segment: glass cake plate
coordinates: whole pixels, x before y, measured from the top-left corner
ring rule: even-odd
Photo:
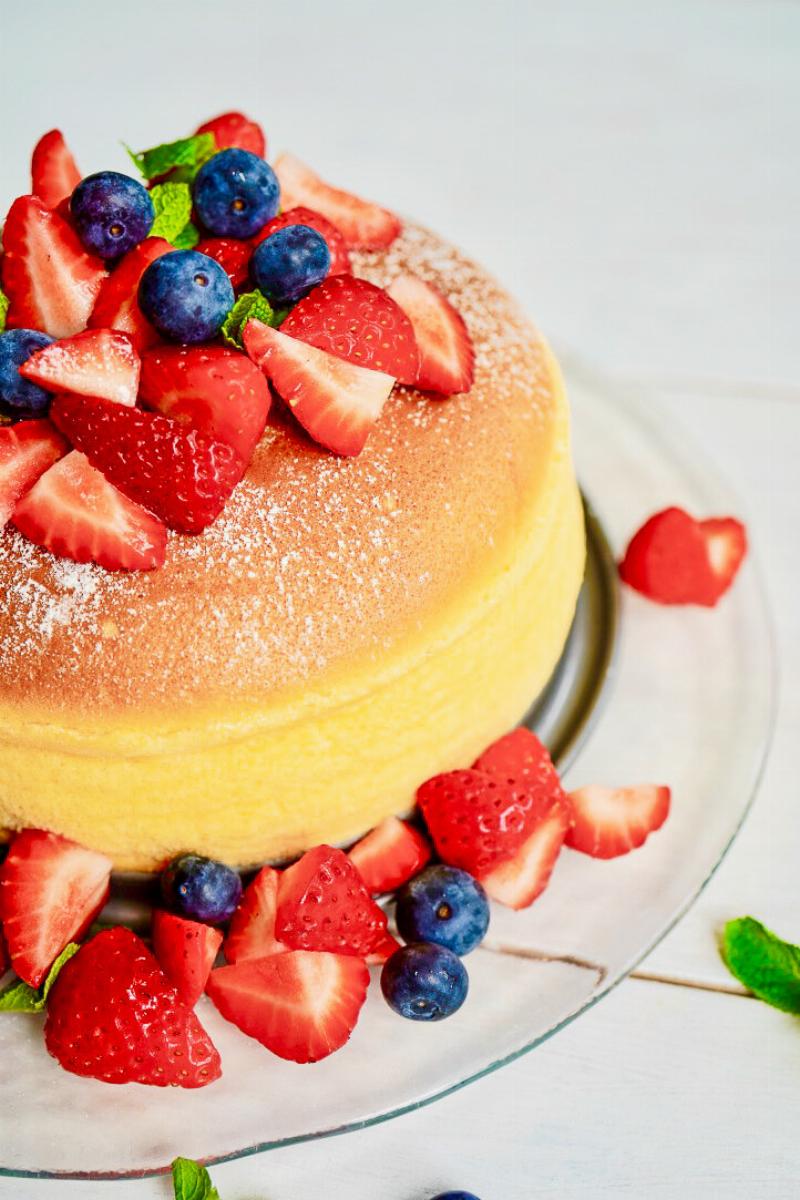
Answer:
[[[201,1091],[159,1090],[133,1084],[118,1088],[63,1073],[44,1050],[40,1017],[11,1013],[0,1018],[0,1176],[130,1178],[163,1171],[177,1154],[214,1162],[362,1127],[435,1100],[535,1047],[608,993],[657,943],[697,897],[735,838],[753,798],[768,748],[773,719],[774,667],[770,617],[752,553],[733,589],[715,610],[661,608],[617,586],[614,560],[637,525],[654,510],[676,502],[702,515],[743,511],[706,458],[650,401],[576,368],[567,372],[573,408],[577,469],[587,503],[590,554],[586,581],[568,645],[550,684],[527,718],[560,759],[568,787],[588,783],[666,782],[673,788],[673,811],[664,829],[635,854],[606,863],[564,850],[546,893],[527,912],[516,914],[495,905],[487,943],[469,957],[470,995],[457,1016],[431,1027],[402,1021],[383,1003],[376,980],[349,1045],[319,1065],[299,1066],[279,1060],[221,1019],[207,999],[197,1009],[223,1057],[223,1079]]]

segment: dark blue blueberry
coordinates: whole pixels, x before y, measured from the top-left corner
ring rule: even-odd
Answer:
[[[460,959],[451,951],[435,944],[418,942],[399,948],[385,963],[381,976],[381,986],[384,996],[391,1008],[400,1015],[412,1020],[433,1021],[444,1019],[458,1010],[465,1000],[468,989],[468,975]]]
[[[0,333],[0,412],[15,418],[35,417],[45,415],[51,400],[51,394],[41,387],[23,378],[19,372],[19,367],[36,351],[52,343],[54,339],[42,332],[19,328]]]
[[[242,884],[237,872],[223,863],[193,854],[187,854],[173,861],[164,871],[161,878],[161,886],[163,897],[169,909],[185,918],[213,924],[222,923],[232,916],[242,895]]]
[[[294,303],[325,278],[330,268],[330,252],[326,241],[319,233],[310,227],[299,224],[280,229],[259,243],[252,256],[250,266],[251,274],[256,285],[271,301],[280,306]]]
[[[208,256],[194,250],[176,250],[159,257],[146,268],[140,281],[138,299],[142,311],[164,336],[177,342],[196,343],[207,341],[215,336],[234,303],[234,292],[228,276],[222,267]]]
[[[248,151],[237,148],[228,148],[216,154],[201,167],[196,176],[193,187],[193,197],[196,213],[206,229],[215,236],[246,239],[256,234],[278,211],[280,195],[279,183],[272,169],[263,159]]]
[[[479,1198],[472,1193],[460,1190],[441,1193],[431,1199],[434,1200],[479,1200]]]
[[[91,252],[105,259],[115,258],[125,253],[146,238],[153,224],[155,214],[152,200],[146,188],[133,178],[114,171],[105,171],[88,176],[79,183],[71,197],[70,208],[75,227],[84,246]]]
[[[467,954],[479,945],[488,930],[490,912],[486,894],[480,883],[464,870],[445,865],[434,865],[427,868],[402,887],[397,896],[396,913],[397,926],[401,936],[407,942],[432,942],[445,947],[460,956]]]

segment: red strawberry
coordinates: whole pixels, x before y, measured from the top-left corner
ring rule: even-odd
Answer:
[[[244,343],[250,358],[260,367],[301,424],[313,439],[339,455],[354,456],[360,453],[394,385],[393,376],[352,364],[280,332],[256,320],[250,320],[244,328]]]
[[[85,251],[76,234],[61,216],[51,211],[36,196],[23,196],[15,200],[9,212],[3,232],[2,284],[10,302],[7,317],[8,326],[37,329],[57,338],[67,337],[85,328],[106,273],[102,262]]]
[[[253,247],[250,242],[229,238],[218,238],[212,237],[200,241],[195,249],[199,252],[205,254],[215,260],[228,274],[231,284],[235,289],[240,287],[249,279],[249,265]]]
[[[19,500],[45,471],[68,451],[68,444],[49,421],[41,419],[24,421],[11,426],[0,427],[0,529],[6,524]]]
[[[349,272],[351,268],[349,252],[344,238],[339,229],[318,212],[304,206],[296,206],[280,214],[267,223],[253,241],[254,246],[278,230],[290,225],[301,224],[312,228],[324,238],[328,246],[331,258],[329,274],[331,276]]]
[[[361,959],[335,954],[309,952],[300,950],[239,963],[212,971],[206,991],[223,1016],[279,1057],[300,1063],[316,1062],[338,1050],[348,1041],[366,997],[370,971]]]
[[[514,857],[495,866],[480,876],[480,880],[488,895],[497,901],[515,910],[527,907],[540,895],[547,885],[556,860],[561,850],[570,823],[569,810],[555,803],[546,815],[542,817]]]
[[[172,244],[160,237],[150,237],[128,252],[104,280],[88,320],[89,328],[112,328],[127,333],[139,352],[159,342],[160,338],[157,332],[141,311],[138,302],[138,289],[142,274],[154,260],[173,250]]]
[[[52,392],[61,391],[107,399],[123,405],[135,405],[141,364],[129,337],[124,333],[111,329],[92,329],[52,343],[33,354],[20,366],[20,375]]]
[[[16,835],[0,872],[0,916],[12,966],[20,978],[35,988],[41,983],[54,960],[69,942],[81,937],[104,904],[108,895],[112,861],[105,856],[49,832],[27,829]]]
[[[617,788],[588,786],[569,793],[574,815],[572,827],[566,835],[566,844],[571,848],[597,858],[607,859],[622,855],[642,845],[650,833],[659,829],[664,823],[669,813],[671,797],[670,788],[663,786],[640,785],[631,787]]]
[[[387,932],[386,936],[382,942],[366,956],[365,960],[368,965],[378,965],[382,966],[401,946],[400,942],[389,933]]]
[[[266,143],[263,131],[259,125],[238,112],[233,111],[219,115],[198,127],[196,134],[211,132],[214,136],[217,149],[235,147],[250,151],[260,157],[266,157]]]
[[[61,395],[55,398],[50,410],[52,420],[103,475],[130,499],[149,508],[171,528],[187,533],[199,533],[216,519],[243,473],[244,464],[232,447],[158,414],[121,406],[106,400]]]
[[[31,166],[32,184],[31,191],[50,209],[55,209],[66,199],[70,197],[82,177],[60,130],[54,129],[43,135],[34,148]]]
[[[350,362],[392,375],[401,383],[414,383],[419,372],[420,358],[413,329],[404,312],[386,292],[365,280],[348,275],[339,275],[326,279],[297,304],[281,325],[281,331]]]
[[[525,727],[519,727],[499,739],[480,755],[473,765],[473,769],[488,773],[539,795],[543,801],[552,799],[568,807],[568,802],[561,786],[560,779],[546,748],[536,735]]]
[[[243,462],[248,463],[265,427],[271,401],[269,389],[264,376],[250,359],[237,351],[217,346],[162,346],[151,350],[143,356],[140,396],[144,402],[185,427],[194,428],[204,435],[226,443],[234,448]]]
[[[320,213],[340,230],[348,246],[352,248],[379,249],[388,246],[400,234],[401,222],[393,213],[347,192],[324,183],[311,169],[294,156],[284,153],[278,157],[274,167],[281,189],[281,208],[287,210],[299,206],[308,207]]]
[[[692,604],[713,607],[730,586],[746,553],[746,528],[734,518],[712,518],[700,522],[678,507],[671,507],[657,513],[648,520],[632,538],[620,566],[620,577],[631,587],[657,602],[670,605]]]
[[[351,848],[348,856],[357,869],[365,885],[372,894],[379,894],[394,891],[420,871],[430,859],[431,851],[427,841],[413,826],[393,816],[386,819]]]
[[[152,936],[154,953],[169,982],[173,985],[182,1001],[190,1008],[194,1007],[204,990],[212,967],[222,942],[222,932],[207,925],[186,919],[156,908],[153,914]]]
[[[286,950],[275,934],[275,924],[280,872],[266,865],[248,886],[232,919],[224,945],[225,959],[231,964],[251,959],[265,957]]]
[[[9,967],[9,960],[7,950],[1,928],[0,931],[0,979],[5,974]]]
[[[462,317],[443,295],[434,287],[412,275],[399,276],[389,287],[388,292],[410,319],[420,352],[421,363],[415,382],[420,389],[439,393],[446,396],[469,391],[473,384],[475,356],[473,344]]]
[[[370,953],[386,938],[386,914],[373,901],[358,872],[343,851],[322,845],[307,852],[281,875],[278,892],[278,904],[275,929],[278,939],[293,949],[327,951],[360,956]]]
[[[45,472],[18,504],[13,514],[13,522],[26,537],[57,555],[79,562],[93,561],[109,569],[151,569],[164,564],[167,531],[162,523],[119,491],[77,451],[73,451]]]
[[[221,1076],[219,1055],[194,1013],[185,1005],[144,943],[130,930],[118,926],[97,934],[64,966],[50,992],[45,1030],[46,1049],[71,1073],[117,1084],[136,1082],[156,1086],[203,1087]]]

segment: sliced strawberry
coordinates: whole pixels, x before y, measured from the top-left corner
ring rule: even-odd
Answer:
[[[650,834],[661,827],[669,815],[671,796],[670,790],[667,786],[644,785],[620,788],[612,788],[593,785],[578,789],[569,794],[573,810],[573,824],[566,837],[566,844],[571,848],[597,858],[608,859],[622,855],[642,845]]]
[[[396,278],[387,291],[410,319],[420,352],[420,368],[415,382],[418,388],[448,396],[469,391],[474,381],[475,352],[471,338],[462,317],[443,295],[431,285],[412,275],[406,274]]]
[[[266,141],[263,131],[259,125],[239,112],[231,111],[217,116],[197,128],[196,134],[213,133],[218,150],[231,147],[247,150],[262,158],[266,157]]]
[[[0,928],[0,979],[4,975],[9,968],[9,961],[7,949],[2,932]]]
[[[187,533],[199,533],[216,519],[244,471],[244,462],[230,445],[187,428],[159,414],[121,406],[107,400],[63,395],[56,397],[50,410],[52,420],[103,475],[130,499],[149,508],[171,528]]]
[[[266,957],[272,954],[283,952],[286,948],[276,937],[275,932],[279,877],[279,871],[267,866],[262,868],[246,889],[230,924],[229,931],[224,944],[224,952],[227,962],[232,964],[250,959]]]
[[[678,507],[670,507],[653,515],[632,538],[620,566],[620,577],[630,586],[656,602],[669,605],[692,604],[713,607],[730,586],[746,552],[746,528],[734,518],[713,518],[700,522]]]
[[[39,986],[54,960],[71,940],[77,940],[86,930],[105,902],[108,895],[112,861],[105,856],[49,832],[27,829],[16,835],[0,871],[0,917],[12,966],[21,979],[34,988]]]
[[[112,328],[128,334],[135,348],[140,352],[160,341],[158,333],[141,311],[138,302],[138,288],[143,273],[154,260],[175,249],[168,241],[159,237],[149,237],[125,254],[102,283],[88,321],[89,328]]]
[[[534,733],[525,727],[519,727],[499,739],[480,755],[473,765],[473,769],[485,772],[532,792],[544,804],[555,801],[568,808],[568,802],[556,770],[546,747]]]
[[[76,234],[63,218],[51,211],[36,196],[21,196],[12,204],[3,231],[2,283],[9,300],[7,323],[9,327],[34,328],[57,338],[67,337],[85,328],[106,273],[102,262],[85,251]]]
[[[33,542],[46,548],[56,555],[80,562],[93,561],[109,569],[147,570],[163,565],[166,546],[166,529],[160,521],[121,493],[77,451],[73,451],[45,472],[17,505],[12,518],[18,529]]]
[[[251,242],[230,238],[218,238],[212,237],[200,241],[196,247],[197,251],[204,254],[213,259],[223,268],[228,275],[232,286],[236,289],[242,286],[249,278],[249,266],[253,248]]]
[[[20,422],[11,426],[0,427],[0,529],[6,524],[21,497],[29,490],[43,473],[69,450],[67,442],[48,420],[40,419]]]
[[[377,965],[382,966],[397,950],[401,948],[401,943],[388,932],[383,940],[365,958],[367,965]]]
[[[206,991],[223,1016],[279,1057],[300,1063],[316,1062],[338,1050],[348,1041],[366,997],[370,971],[361,959],[342,955],[298,950],[212,970]]]
[[[480,876],[480,881],[489,896],[508,907],[517,910],[530,906],[546,887],[557,858],[563,845],[570,821],[568,810],[559,805],[555,805],[538,823],[512,859],[495,866]]]
[[[281,213],[266,224],[261,231],[253,240],[254,246],[278,230],[290,225],[301,224],[313,229],[325,239],[330,253],[329,277],[350,272],[351,266],[347,244],[340,230],[320,213],[304,206],[297,206]]]
[[[379,416],[395,382],[392,376],[355,365],[280,332],[256,320],[250,320],[245,327],[244,340],[247,353],[265,374],[301,424],[315,441],[342,456],[354,456],[359,454]]]
[[[72,194],[82,177],[60,130],[54,129],[43,135],[34,148],[31,165],[32,191],[49,209],[55,209]]]
[[[721,597],[730,587],[747,552],[747,536],[745,526],[734,517],[711,518],[700,521],[700,527],[706,542],[706,550],[710,567],[715,580],[717,598]]]
[[[294,864],[282,873],[279,884],[275,932],[279,940],[293,949],[316,950],[363,956],[367,955],[385,939],[387,922],[386,915],[373,901],[358,872],[343,851],[322,845],[307,852]]]
[[[144,354],[139,396],[148,405],[181,424],[233,446],[243,462],[249,462],[265,427],[271,401],[270,391],[263,374],[251,360],[239,352],[219,346],[161,346]]]
[[[118,1084],[134,1082],[156,1086],[203,1087],[221,1075],[219,1055],[192,1010],[184,1004],[149,950],[131,930],[118,927],[99,932],[65,964],[50,992],[45,1030],[46,1049],[68,1072]]]
[[[157,908],[153,914],[152,936],[154,953],[162,969],[184,1003],[190,1008],[194,1007],[204,991],[212,967],[222,942],[222,933],[213,927],[177,916]]]
[[[365,885],[372,894],[377,895],[395,890],[419,872],[431,858],[431,850],[426,840],[413,826],[393,816],[386,819],[351,848],[348,856],[357,869]]]
[[[323,281],[295,306],[281,325],[282,332],[353,363],[392,375],[401,383],[414,383],[419,373],[420,356],[411,322],[394,300],[382,289],[365,280],[348,275],[338,275]]]
[[[401,222],[393,213],[373,203],[363,200],[352,194],[324,183],[309,167],[292,155],[285,153],[279,157],[273,166],[281,188],[281,206],[284,211],[301,205],[320,213],[340,230],[348,246],[352,248],[379,249],[388,246],[400,234]]]
[[[111,329],[91,329],[76,335],[56,341],[31,355],[20,367],[20,375],[52,392],[63,391],[74,394],[108,399],[122,405],[134,405],[136,401],[141,363],[129,337],[124,333]]]

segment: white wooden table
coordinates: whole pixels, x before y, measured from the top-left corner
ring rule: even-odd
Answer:
[[[668,405],[738,488],[757,552],[767,567],[782,666],[782,695],[774,747],[755,810],[706,894],[632,980],[533,1054],[431,1108],[380,1127],[219,1167],[213,1174],[224,1200],[422,1200],[447,1187],[469,1188],[485,1200],[657,1197],[789,1198],[800,1191],[800,1154],[795,1117],[800,1085],[800,1024],[737,993],[715,954],[714,929],[725,918],[751,911],[788,936],[800,938],[796,745],[800,714],[799,495],[796,458],[800,439],[799,237],[800,5],[746,0],[516,2],[405,0],[403,5],[310,0],[156,3],[40,0],[35,6],[3,6],[2,200],[27,189],[26,159],[36,136],[56,122],[64,128],[86,170],[121,165],[116,139],[144,145],[181,133],[221,108],[239,106],[263,120],[274,143],[290,147],[331,175],[443,230],[485,262],[521,296],[569,362],[569,350]],[[107,1184],[0,1181],[2,1197],[154,1200],[171,1194],[165,1180]]]

